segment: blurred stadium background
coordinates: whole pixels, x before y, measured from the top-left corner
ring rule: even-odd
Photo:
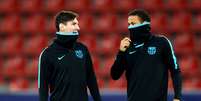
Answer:
[[[5,97],[10,96],[13,94],[30,94],[33,98],[37,97],[37,69],[38,57],[42,49],[48,45],[55,36],[54,15],[61,10],[72,10],[79,13],[79,21],[81,30],[80,41],[87,45],[92,55],[94,66],[98,81],[99,86],[104,95],[111,94],[124,94],[126,91],[126,82],[124,77],[117,81],[112,81],[109,74],[110,68],[113,62],[118,49],[120,40],[125,36],[128,36],[127,23],[127,14],[131,9],[138,8],[146,9],[151,15],[152,21],[151,23],[153,32],[157,34],[162,34],[171,39],[182,71],[183,79],[183,92],[188,96],[197,96],[198,99],[190,99],[187,101],[201,101],[201,90],[201,0],[0,0],[0,76],[0,99],[7,101]],[[169,91],[172,93],[173,89],[170,81],[169,86]],[[29,99],[28,101],[33,101]]]

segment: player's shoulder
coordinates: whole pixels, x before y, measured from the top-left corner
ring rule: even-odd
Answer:
[[[39,57],[48,58],[49,54],[49,47],[45,47],[45,49],[44,47],[40,53]]]
[[[167,47],[172,46],[172,43],[170,39],[164,35],[161,34],[157,36],[159,41],[163,47]]]
[[[160,34],[156,34],[158,35],[154,35],[155,39],[161,42],[168,42],[169,41],[168,37],[164,36],[166,35]]]
[[[80,42],[76,42],[76,46],[86,48],[88,47],[84,44]]]
[[[76,42],[76,47],[81,49],[85,49],[84,50],[88,51],[88,49],[86,45],[80,42]]]
[[[55,47],[53,43],[48,44],[46,47],[43,48],[40,54],[41,56],[46,57],[50,56],[51,57],[52,56],[55,49]]]

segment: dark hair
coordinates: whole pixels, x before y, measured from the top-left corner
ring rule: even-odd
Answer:
[[[131,15],[136,16],[140,17],[143,21],[145,21],[150,22],[151,20],[149,15],[145,10],[141,9],[135,9],[131,11],[128,13],[128,16],[133,16]]]
[[[59,24],[61,23],[66,24],[66,22],[70,21],[76,18],[77,16],[78,18],[78,14],[72,11],[68,11],[62,10],[64,11],[60,11],[55,17],[55,23],[57,31],[61,30],[59,28]]]

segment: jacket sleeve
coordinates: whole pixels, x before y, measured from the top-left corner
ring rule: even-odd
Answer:
[[[174,98],[179,99],[181,99],[182,87],[182,80],[180,68],[177,62],[177,60],[174,52],[173,47],[170,41],[165,37],[164,38],[164,58],[166,65],[170,71],[172,80],[173,80],[173,85],[175,94]]]
[[[48,61],[47,55],[45,54],[45,50],[43,50],[40,55],[39,57],[38,68],[38,83],[39,97],[39,101],[48,101],[48,91],[49,93],[48,88],[48,68],[50,65]]]
[[[90,54],[89,53],[87,49],[86,59],[86,63],[87,73],[87,85],[94,100],[95,101],[101,101],[101,99],[99,91],[97,82],[95,74],[93,68],[93,66]]]
[[[125,52],[123,52],[119,51],[116,57],[116,59],[114,63],[111,68],[111,74],[110,72],[112,79],[116,80],[120,78],[120,77],[123,73],[125,69],[126,63]]]

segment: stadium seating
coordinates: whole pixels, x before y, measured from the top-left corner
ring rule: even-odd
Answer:
[[[37,71],[38,57],[40,53],[51,41],[55,35],[55,30],[56,32],[54,17],[57,12],[61,10],[72,10],[78,12],[79,16],[78,18],[80,27],[80,36],[79,40],[88,47],[93,63],[99,86],[104,89],[108,87],[112,89],[120,88],[125,90],[126,86],[126,81],[124,77],[117,81],[112,81],[109,73],[119,47],[120,40],[124,37],[129,35],[127,17],[128,17],[127,13],[134,8],[139,8],[146,9],[151,16],[151,25],[153,34],[162,34],[168,37],[171,41],[174,47],[176,55],[178,56],[178,61],[180,65],[184,79],[184,90],[188,91],[192,91],[197,89],[201,89],[201,61],[200,57],[201,53],[201,38],[200,34],[201,30],[201,0],[0,0],[0,68],[0,89],[8,90],[12,92],[31,90],[37,91]],[[172,85],[169,83],[170,89],[172,89]]]
[[[27,91],[27,89],[29,85],[29,81],[23,78],[14,78],[10,81],[9,88],[11,89],[8,89],[12,92],[18,92],[23,91]]]
[[[158,14],[153,14],[151,17],[151,27],[153,32],[164,33],[169,33],[167,29],[168,25],[167,22],[168,24],[167,19],[167,15],[163,13],[156,13]]]
[[[112,0],[94,0],[91,2],[92,6],[92,11],[95,12],[102,12],[100,13],[108,12],[112,12],[114,10],[114,6],[115,6]]]
[[[13,36],[5,38],[3,42],[2,41],[1,51],[2,53],[0,54],[10,56],[17,55],[22,53],[22,50],[23,38],[19,36],[14,35],[16,36]]]
[[[59,11],[64,9],[64,4],[65,4],[64,0],[44,0],[43,3],[42,7],[44,8],[42,8],[44,12],[53,13],[55,13]]]
[[[162,0],[140,0],[141,2],[140,3],[140,7],[142,7],[147,10],[151,12],[153,12],[154,10],[154,12],[158,10],[158,9],[163,10],[164,10],[164,4]]]
[[[25,55],[32,56],[39,56],[39,55],[43,49],[47,46],[48,41],[46,36],[42,35],[38,35],[36,36],[29,38],[31,39],[26,40],[23,46],[23,52]]]
[[[190,33],[186,32],[182,32],[182,33],[177,34],[175,39],[173,43],[175,51],[177,54],[185,55],[186,54],[191,54],[194,52],[194,48],[195,44],[194,41],[195,41],[192,34],[189,32]]]
[[[3,13],[12,13],[17,11],[17,0],[0,0],[0,12]]]
[[[8,16],[5,16],[2,20],[0,24],[0,30],[1,32],[12,33],[20,32],[20,28],[21,24],[19,23],[21,23],[19,15],[15,14],[12,14]]]
[[[34,59],[33,59],[27,62],[26,63],[25,68],[26,76],[32,78],[37,79],[38,69],[38,58]]]
[[[116,19],[115,15],[111,14],[106,14],[108,13],[101,15],[97,17],[93,18],[94,22],[94,26],[93,27],[95,28],[93,28],[96,33],[103,33],[101,34],[106,33],[107,33],[107,34],[115,31],[116,27]]]
[[[87,12],[86,11],[88,12],[90,8],[90,3],[89,5],[90,1],[91,0],[65,0],[65,7],[64,8],[69,10],[73,10],[77,12],[81,12],[79,13],[83,12]]]
[[[185,92],[196,91],[198,83],[199,83],[198,79],[193,79],[195,78],[191,79],[193,78],[187,78],[189,79],[184,79],[183,82],[183,91]]]
[[[114,60],[114,58],[113,57],[115,56],[111,56],[106,58],[105,57],[102,61],[102,64],[100,68],[98,73],[101,78],[110,78],[110,70],[113,64]]]
[[[41,33],[45,32],[45,17],[41,15],[34,15],[30,16],[24,19],[22,23],[22,27],[21,25],[22,30],[21,31],[25,33],[31,33],[36,34],[37,33]]]
[[[128,13],[128,11],[134,8],[137,8],[138,4],[138,1],[136,0],[115,0],[114,3],[115,1],[114,6],[114,10],[118,12],[123,12]]]
[[[171,22],[167,25],[169,25],[168,28],[169,26],[169,31],[173,32],[184,31],[188,31],[192,29],[191,27],[192,25],[192,17],[189,13],[185,13],[181,12],[182,13],[176,13],[171,17],[170,17],[168,21]]]
[[[196,56],[190,55],[186,56],[183,56],[183,57],[179,59],[179,64],[181,68],[182,72],[184,78],[193,78],[197,77],[200,72],[199,71],[199,66],[198,62],[199,62]]]
[[[6,62],[5,60],[5,64],[3,68],[3,75],[7,78],[13,79],[11,78],[15,77],[24,77],[25,73],[25,66],[24,68],[26,61],[22,56],[14,56],[16,57],[12,57],[7,60]]]
[[[190,0],[189,3],[189,8],[195,11],[197,11],[201,10],[201,6],[199,5],[201,5],[201,1],[199,0]]]
[[[84,45],[85,44],[88,48],[91,53],[95,53],[97,50],[97,48],[96,43],[97,45],[96,35],[95,35],[91,33],[83,33],[82,35],[81,33],[79,40],[80,38],[81,43],[82,41]]]
[[[55,33],[56,29],[55,25],[55,21],[53,20],[54,18],[52,16],[51,18],[47,18],[45,23],[46,23],[45,27],[46,25],[45,30],[46,33],[52,33],[50,34]]]
[[[201,31],[200,27],[201,25],[201,13],[196,16],[195,17],[193,23],[194,21],[193,28],[192,27],[193,30],[199,32],[197,31]]]
[[[92,31],[93,33],[93,23],[94,25],[93,21],[92,16],[91,14],[83,14],[78,17],[78,18],[80,29],[80,31],[89,34],[87,33],[92,33],[93,35]]]
[[[116,28],[117,26],[115,33],[120,35],[121,34],[128,34],[128,23],[127,18],[128,20],[127,16],[119,16],[121,17],[117,17],[117,23]]]
[[[201,37],[197,37],[195,40],[195,49],[196,53],[201,54],[201,46],[200,48],[201,44]]]
[[[188,0],[165,0],[167,1],[163,3],[165,3],[165,7],[167,11],[168,10],[175,12],[184,10],[188,8]]]
[[[40,12],[41,9],[42,11],[42,4],[41,0],[17,0],[20,1],[19,4],[19,11],[22,13],[36,13]]]
[[[114,80],[110,79],[109,82],[108,87],[112,89],[124,89],[128,86],[127,85],[126,81],[125,76],[122,76],[120,79],[116,80]]]
[[[106,34],[100,42],[99,47],[97,47],[98,54],[99,53],[105,55],[111,55],[116,54],[117,49],[118,50],[120,42],[120,40],[119,35],[121,35],[117,33],[113,34],[107,33],[109,34]]]

